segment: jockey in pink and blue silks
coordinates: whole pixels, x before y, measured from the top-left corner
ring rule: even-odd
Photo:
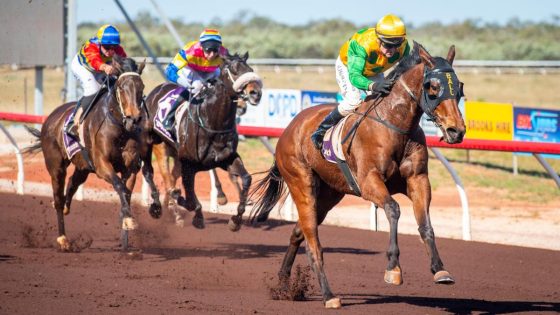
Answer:
[[[179,52],[167,67],[166,74],[168,80],[186,88],[187,93],[181,93],[177,99],[172,105],[170,110],[163,122],[164,127],[171,132],[175,119],[175,114],[176,110],[181,103],[188,99],[189,95],[196,96],[201,90],[205,82],[219,77],[220,73],[220,67],[223,62],[223,58],[228,54],[228,50],[222,46],[222,38],[218,30],[212,29],[205,29],[200,35],[199,40],[187,43]]]
[[[327,130],[359,107],[361,103],[361,90],[369,94],[388,95],[394,83],[386,79],[383,73],[398,63],[402,58],[410,53],[410,47],[406,38],[406,28],[401,19],[394,15],[388,14],[381,18],[374,28],[365,28],[357,32],[347,41],[343,45],[340,50],[339,56],[336,61],[336,79],[343,99],[323,120],[316,131],[312,134],[311,139],[315,147],[320,150],[322,146],[324,136]]]

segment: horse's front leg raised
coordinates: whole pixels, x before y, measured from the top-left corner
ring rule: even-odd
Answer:
[[[193,226],[197,228],[202,229],[205,227],[204,222],[204,218],[202,212],[202,206],[197,198],[194,190],[195,178],[196,171],[192,169],[189,165],[187,161],[181,161],[182,179],[183,184],[185,191],[186,199],[179,198],[178,203],[189,211],[196,211],[192,221]]]
[[[398,221],[400,217],[400,207],[396,201],[390,195],[386,186],[378,174],[374,172],[370,172],[364,183],[362,191],[362,197],[367,200],[377,205],[382,205],[390,226],[390,236],[389,247],[387,251],[387,255],[389,262],[385,272],[384,281],[390,284],[399,285],[403,284],[402,275],[399,259],[400,251],[398,245]]]
[[[414,213],[418,226],[418,231],[426,247],[426,249],[431,260],[431,271],[434,276],[434,282],[440,284],[454,284],[454,280],[450,273],[445,270],[437,249],[435,242],[435,235],[431,223],[429,212],[429,207],[431,200],[431,187],[427,173],[419,175],[413,176],[407,180],[407,189],[409,198],[412,200]]]
[[[115,172],[112,166],[108,161],[103,160],[95,164],[100,166],[96,170],[96,174],[111,184],[119,196],[121,204],[120,218],[121,226],[121,234],[122,250],[124,251],[128,250],[128,231],[136,229],[138,225],[136,221],[133,217],[131,211],[128,194],[130,193],[121,179]]]
[[[246,170],[240,157],[236,153],[237,157],[234,159],[233,163],[228,166],[228,170],[230,177],[240,177],[242,183],[241,188],[239,191],[239,204],[237,210],[237,215],[231,216],[229,223],[229,227],[231,231],[238,231],[241,227],[242,220],[242,216],[245,211],[247,200],[248,190],[251,185],[252,179],[251,175]]]

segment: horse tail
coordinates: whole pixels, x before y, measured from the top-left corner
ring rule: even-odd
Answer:
[[[24,128],[32,135],[36,138],[34,143],[33,144],[22,149],[22,154],[34,154],[42,151],[41,140],[41,131],[35,128],[34,128],[24,125]]]
[[[255,202],[250,215],[250,223],[263,222],[267,220],[270,213],[274,207],[286,193],[284,178],[283,180],[275,161],[267,175],[262,179],[257,182],[250,194],[249,199],[254,199],[251,197],[256,196],[257,198],[256,202]]]

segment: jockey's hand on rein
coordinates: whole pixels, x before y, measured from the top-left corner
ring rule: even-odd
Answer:
[[[390,79],[383,79],[382,81],[376,82],[372,82],[369,86],[369,90],[374,93],[377,93],[382,95],[386,95],[390,93],[391,88],[394,83],[394,80]]]

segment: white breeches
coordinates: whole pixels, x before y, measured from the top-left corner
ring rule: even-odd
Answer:
[[[177,72],[178,76],[177,83],[182,86],[190,90],[193,96],[199,93],[203,86],[203,83],[209,80],[218,78],[221,72],[222,71],[218,68],[213,72],[202,72],[193,70],[188,67],[184,67]]]
[[[103,80],[104,77],[102,73],[93,73],[89,70],[80,64],[78,60],[77,54],[73,59],[71,64],[71,68],[72,72],[81,85],[83,90],[83,95],[86,96],[92,95],[96,93],[100,90],[101,86],[102,85],[98,82]]]
[[[336,61],[335,68],[336,80],[339,86],[340,92],[342,99],[337,108],[341,115],[346,116],[355,110],[361,103],[361,93],[359,89],[352,85],[349,78],[349,74],[348,69],[343,63],[339,57]],[[378,80],[383,77],[383,74],[376,75],[378,76],[369,77],[369,79],[374,81]],[[369,94],[369,91],[365,92]]]

